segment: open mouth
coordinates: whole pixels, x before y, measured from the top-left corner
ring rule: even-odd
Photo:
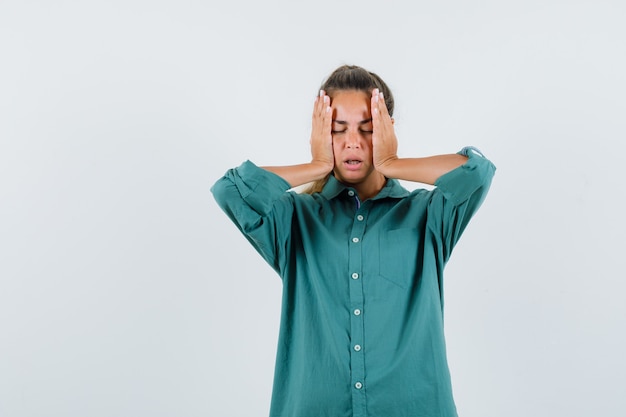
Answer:
[[[354,159],[348,159],[344,161],[344,166],[345,166],[347,170],[357,170],[361,167],[362,163],[362,160]]]

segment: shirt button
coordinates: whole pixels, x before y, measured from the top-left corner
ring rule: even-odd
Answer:
[[[359,274],[357,273],[353,273],[351,277],[355,280],[359,278]]]
[[[361,314],[361,310],[359,309],[355,309],[353,313],[355,314],[353,315],[359,316]]]
[[[352,242],[357,243],[359,242],[359,238],[355,237],[353,239],[352,237]]]
[[[353,196],[355,195],[354,191],[350,190],[348,191],[348,195],[352,197]]]
[[[361,350],[361,346],[357,344],[357,345],[354,346],[354,350],[357,352],[359,352]]]
[[[360,382],[356,382],[354,386],[355,386],[356,389],[361,389],[363,386],[364,385]]]
[[[358,221],[362,221],[364,220],[364,216],[360,215],[357,215],[357,219]]]

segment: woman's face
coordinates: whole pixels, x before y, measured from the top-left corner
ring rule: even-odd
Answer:
[[[354,185],[360,184],[369,179],[374,171],[373,160],[372,135],[373,130],[370,95],[362,91],[350,90],[342,90],[334,93],[331,102],[333,115],[332,128],[333,148],[335,161],[334,174],[337,179],[344,183]]]

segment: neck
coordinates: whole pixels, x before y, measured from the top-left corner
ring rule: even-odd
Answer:
[[[360,200],[361,201],[365,201],[376,196],[382,189],[385,185],[387,180],[383,175],[377,172],[375,172],[369,176],[367,180],[360,183],[345,184],[345,185],[353,187],[356,191]]]

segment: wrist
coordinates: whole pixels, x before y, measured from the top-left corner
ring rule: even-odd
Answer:
[[[334,168],[334,161],[314,160],[309,163],[311,170],[312,175],[316,177],[315,180],[322,179],[331,172]]]
[[[394,178],[393,172],[394,170],[394,166],[399,159],[396,155],[392,155],[375,162],[375,169],[388,178]]]

